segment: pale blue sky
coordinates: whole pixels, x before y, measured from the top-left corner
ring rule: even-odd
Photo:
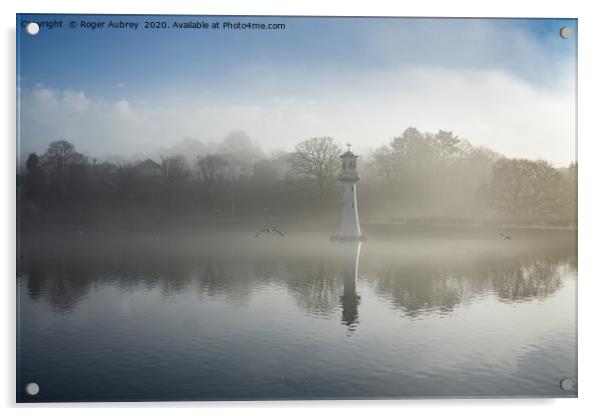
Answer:
[[[576,36],[566,41],[557,34],[561,26],[570,26],[576,35],[576,20],[538,19],[452,19],[350,18],[167,16],[18,15],[17,28],[21,21],[63,20],[65,29],[43,29],[36,37],[18,31],[18,69],[21,104],[21,144],[24,151],[36,150],[59,136],[71,140],[84,151],[94,153],[133,153],[138,147],[167,146],[185,136],[217,141],[230,130],[242,128],[267,149],[288,149],[308,135],[332,135],[343,141],[351,140],[365,150],[386,142],[410,125],[426,130],[449,129],[477,144],[485,144],[511,156],[542,157],[562,165],[574,159],[574,114]],[[165,21],[169,24],[191,20],[276,23],[286,23],[286,30],[160,30],[69,29],[69,21],[95,21]],[[531,136],[549,137],[559,132],[550,149],[544,149],[543,140],[521,146]],[[525,120],[524,111],[516,107],[524,102],[534,114]],[[563,125],[541,127],[548,120]],[[519,139],[507,137],[520,135],[523,130],[526,136]],[[514,103],[500,109],[500,102]]]

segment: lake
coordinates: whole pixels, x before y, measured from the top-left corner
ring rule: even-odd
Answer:
[[[577,378],[576,301],[577,266],[576,231],[480,228],[365,226],[366,242],[329,242],[330,227],[276,224],[287,236],[265,233],[254,239],[255,231],[266,224],[222,223],[135,229],[131,227],[78,227],[22,231],[19,244],[18,302],[17,401],[25,402],[94,401],[219,400],[480,397],[575,397],[576,391],[559,389],[561,378]],[[40,385],[39,395],[28,397],[23,387],[33,381]],[[499,232],[512,236],[511,241],[501,238]]]

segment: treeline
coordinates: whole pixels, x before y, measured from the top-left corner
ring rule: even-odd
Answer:
[[[84,156],[67,140],[52,141],[43,154],[30,153],[18,174],[19,216],[23,223],[124,219],[130,221],[158,221],[166,219],[272,217],[337,219],[340,200],[340,186],[336,184],[342,147],[335,139],[328,137],[310,138],[299,143],[292,152],[276,152],[268,156],[243,132],[230,133],[221,143],[209,146],[197,140],[187,139],[164,151],[153,159],[117,157],[110,161],[100,161]],[[407,219],[453,219],[471,221],[499,221],[524,224],[572,225],[576,223],[577,168],[575,164],[559,169],[542,160],[508,159],[484,147],[476,147],[449,132],[423,133],[414,128],[408,128],[388,144],[359,159],[358,169],[362,179],[358,191],[358,203],[361,218],[367,220],[397,221]]]
[[[431,217],[488,220],[493,220],[518,224],[540,224],[575,225],[577,216],[577,165],[573,163],[565,168],[557,169],[545,160],[509,159],[485,147],[476,147],[466,140],[462,140],[448,131],[440,131],[435,134],[421,132],[414,128],[408,128],[399,136],[394,138],[389,144],[376,149],[366,163],[370,195],[365,205],[370,208],[371,213],[394,217],[399,215],[412,218]]]

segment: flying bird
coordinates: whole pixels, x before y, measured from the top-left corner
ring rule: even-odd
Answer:
[[[509,236],[504,236],[504,240],[511,240],[511,237]]]
[[[286,235],[278,230],[274,228],[264,228],[260,230],[259,231],[255,236],[256,239],[259,235],[260,235],[265,232],[268,233],[272,233],[272,232],[280,234],[282,237],[286,237]]]

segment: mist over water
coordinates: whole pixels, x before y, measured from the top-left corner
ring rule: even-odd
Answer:
[[[501,229],[481,227],[429,227],[361,225],[368,241],[361,243],[334,243],[328,238],[337,228],[327,224],[303,225],[291,223],[270,224],[285,233],[286,237],[265,233],[255,238],[256,231],[267,224],[231,222],[197,222],[161,227],[88,227],[24,230],[21,236],[18,285],[18,401],[171,400],[397,397],[420,396],[574,396],[558,388],[560,378],[576,376],[576,258],[575,231],[562,230]],[[41,386],[39,395],[26,397],[21,387],[33,380]],[[500,230],[512,240],[499,238]]]

